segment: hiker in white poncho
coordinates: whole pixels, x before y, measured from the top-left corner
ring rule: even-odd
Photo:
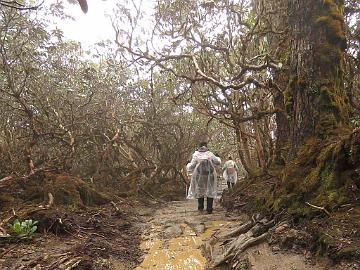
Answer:
[[[187,198],[190,199],[198,199],[198,210],[203,212],[204,208],[204,198],[207,197],[207,205],[206,209],[208,214],[211,214],[213,210],[213,200],[217,194],[217,174],[214,166],[221,164],[221,159],[215,156],[212,152],[208,150],[206,142],[201,142],[199,146],[198,150],[193,154],[191,162],[187,166],[188,171],[192,171],[192,176]]]
[[[239,170],[238,166],[236,165],[235,161],[233,161],[231,156],[229,156],[228,161],[227,160],[223,166],[223,177],[227,183],[229,189],[232,188],[233,188],[237,181],[237,173]]]

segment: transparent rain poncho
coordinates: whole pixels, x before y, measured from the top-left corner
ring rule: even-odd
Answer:
[[[236,164],[233,160],[230,160],[226,161],[223,167],[224,171],[223,173],[223,177],[226,182],[228,182],[236,184],[238,176],[237,173],[238,168]],[[236,168],[235,172],[232,174],[228,174],[227,169],[228,167],[232,167]]]
[[[217,157],[211,152],[206,149],[205,147],[194,153],[191,162],[187,164],[187,170],[192,172],[191,180],[187,198],[190,199],[196,199],[206,197],[211,198],[215,198],[217,195],[217,175],[215,165],[219,165],[221,163],[221,159]],[[200,170],[200,165],[202,160],[208,160],[210,165],[212,166],[212,173],[202,174]]]

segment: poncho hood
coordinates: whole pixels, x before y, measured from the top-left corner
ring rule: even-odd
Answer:
[[[198,148],[198,152],[204,152],[208,151],[208,148],[205,146],[200,147]]]

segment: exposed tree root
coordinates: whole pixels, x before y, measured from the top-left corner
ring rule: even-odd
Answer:
[[[225,251],[221,254],[217,256],[211,258],[211,261],[209,265],[209,269],[212,269],[224,263],[235,263],[236,260],[240,259],[241,253],[251,246],[263,241],[267,238],[268,234],[268,230],[274,225],[274,221],[272,220],[268,222],[266,219],[262,219],[261,221],[257,222],[250,221],[244,224],[227,234],[223,235],[217,235],[217,243],[221,242],[221,246],[225,246]]]
[[[244,224],[227,234],[221,237],[226,238],[234,237],[247,232],[247,231],[253,227],[253,223],[250,221],[248,221],[248,222]]]
[[[309,206],[314,208],[317,209],[324,211],[328,216],[331,216],[330,212],[325,209],[324,207],[320,207],[312,204],[308,202],[306,202],[307,206],[308,204]]]

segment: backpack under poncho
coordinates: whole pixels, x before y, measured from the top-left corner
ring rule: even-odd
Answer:
[[[197,167],[197,173],[201,175],[206,175],[213,174],[214,172],[214,167],[212,165],[211,161],[210,161],[207,159],[202,159]]]

